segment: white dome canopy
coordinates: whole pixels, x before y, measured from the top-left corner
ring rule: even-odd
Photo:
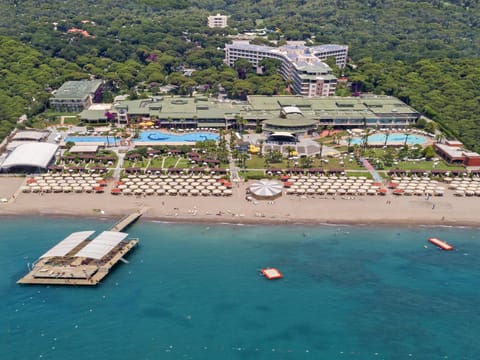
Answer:
[[[249,187],[250,192],[254,195],[258,197],[265,198],[270,198],[278,196],[282,193],[282,184],[276,181],[268,180],[261,180],[254,183]]]
[[[55,154],[59,145],[47,143],[31,142],[33,143],[27,143],[17,146],[2,164],[1,169],[7,169],[18,166],[25,166],[39,168],[46,168]]]

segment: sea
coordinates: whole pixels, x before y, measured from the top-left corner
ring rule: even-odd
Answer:
[[[28,271],[28,266],[55,244],[75,230],[108,230],[115,221],[89,218],[43,218],[0,218],[0,347],[2,360],[19,359],[281,359],[480,359],[480,234],[477,228],[440,227],[387,227],[326,225],[312,226],[181,224],[140,220],[126,231],[132,236],[140,238],[139,246],[127,256],[128,263],[120,263],[98,287],[75,287],[19,285],[15,282]],[[285,276],[279,280],[266,280],[258,271],[264,267],[277,267]],[[455,251],[442,251],[427,242],[432,235],[455,245]]]

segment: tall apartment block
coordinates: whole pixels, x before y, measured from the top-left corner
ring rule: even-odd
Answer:
[[[329,66],[323,62],[329,57],[334,57],[338,66],[342,68],[345,67],[348,53],[348,46],[332,44],[308,47],[302,43],[292,42],[278,48],[251,44],[247,41],[238,41],[226,45],[225,63],[231,66],[240,58],[245,58],[254,66],[258,68],[261,61],[265,58],[271,58],[280,60],[282,64],[280,71],[281,76],[285,79],[291,81],[291,88],[295,93],[310,97],[315,96],[333,96],[335,92],[337,80]]]
[[[228,16],[224,15],[222,15],[218,13],[218,14],[212,16],[208,16],[208,27],[213,28],[223,28],[227,27]]]

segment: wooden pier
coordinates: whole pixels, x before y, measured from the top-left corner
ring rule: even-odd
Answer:
[[[61,255],[58,254],[55,247],[41,257],[34,265],[29,273],[16,282],[22,284],[65,285],[88,285],[93,286],[99,284],[102,279],[107,276],[111,269],[120,261],[128,263],[123,257],[133,249],[138,243],[139,239],[125,239],[128,234],[120,232],[129,226],[144,214],[147,208],[143,208],[123,218],[108,231],[102,233],[93,240],[86,239],[94,231],[87,231],[87,236],[73,244],[71,243],[64,246],[71,246]],[[94,243],[96,239],[103,237],[101,242],[105,242],[104,238],[114,238],[109,251],[101,252],[99,256],[90,257],[83,252],[85,248]],[[62,242],[61,248],[68,241],[67,237]],[[70,234],[77,237],[82,232]]]
[[[126,228],[132,224],[146,212],[148,208],[142,208],[133,213],[128,215],[123,218],[112,227],[110,231],[119,232],[123,231]]]

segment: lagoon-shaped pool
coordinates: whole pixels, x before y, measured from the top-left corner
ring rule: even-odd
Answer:
[[[204,132],[200,132],[181,134],[174,134],[166,133],[159,131],[142,131],[138,139],[135,139],[135,142],[139,143],[140,142],[170,142],[191,142],[193,143],[201,141],[209,140],[213,140],[217,141],[220,137],[218,135]]]

